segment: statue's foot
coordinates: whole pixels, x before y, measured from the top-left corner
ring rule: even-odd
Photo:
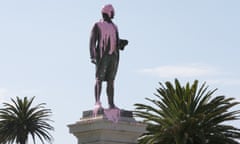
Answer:
[[[97,107],[98,108],[102,108],[101,102],[99,101],[98,100],[95,104],[95,109]]]
[[[100,114],[102,110],[103,112],[103,106],[102,108],[101,102],[96,102],[93,110],[93,116],[96,117],[99,112]]]

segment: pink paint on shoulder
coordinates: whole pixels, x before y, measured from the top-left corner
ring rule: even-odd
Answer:
[[[103,21],[98,22],[98,26],[100,29],[100,33],[101,37],[100,41],[99,45],[100,43],[100,48],[106,48],[108,44],[108,41],[110,41],[110,49],[109,53],[110,55],[116,50],[117,44],[117,39],[116,35],[117,31],[117,27],[112,23],[108,23],[108,22],[101,20]]]

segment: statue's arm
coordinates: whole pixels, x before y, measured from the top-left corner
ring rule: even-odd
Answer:
[[[125,46],[128,45],[128,40],[124,39],[120,39],[119,37],[119,33],[117,29],[117,48],[121,50],[124,50]]]
[[[91,62],[95,64],[96,64],[97,52],[96,50],[98,37],[99,35],[99,30],[97,24],[95,24],[92,29],[90,37],[90,54]]]

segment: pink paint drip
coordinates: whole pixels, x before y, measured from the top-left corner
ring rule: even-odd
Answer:
[[[98,112],[100,109],[104,109],[104,115],[105,115],[107,119],[114,122],[115,123],[117,123],[119,121],[120,117],[120,112],[121,112],[119,108],[115,107],[116,108],[106,109],[105,109],[102,107],[101,102],[97,102],[94,107],[93,112],[93,117],[96,117],[98,113]]]
[[[112,108],[114,109],[104,109],[104,113],[108,120],[113,121],[115,123],[117,123],[119,121],[120,117],[120,109],[116,108]]]

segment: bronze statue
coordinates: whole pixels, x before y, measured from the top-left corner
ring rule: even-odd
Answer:
[[[120,39],[119,36],[117,26],[113,23],[112,19],[114,18],[114,9],[112,5],[108,4],[103,7],[101,13],[102,11],[102,19],[98,22],[95,23],[93,27],[91,32],[90,43],[90,52],[91,62],[95,64],[96,66],[96,73],[95,96],[95,100],[96,104],[94,105],[99,105],[101,106],[100,98],[102,86],[102,82],[105,81],[107,82],[106,92],[107,92],[109,108],[114,108],[116,107],[114,103],[114,80],[117,72],[119,61],[119,50],[123,50],[126,45],[129,44],[127,40]]]

